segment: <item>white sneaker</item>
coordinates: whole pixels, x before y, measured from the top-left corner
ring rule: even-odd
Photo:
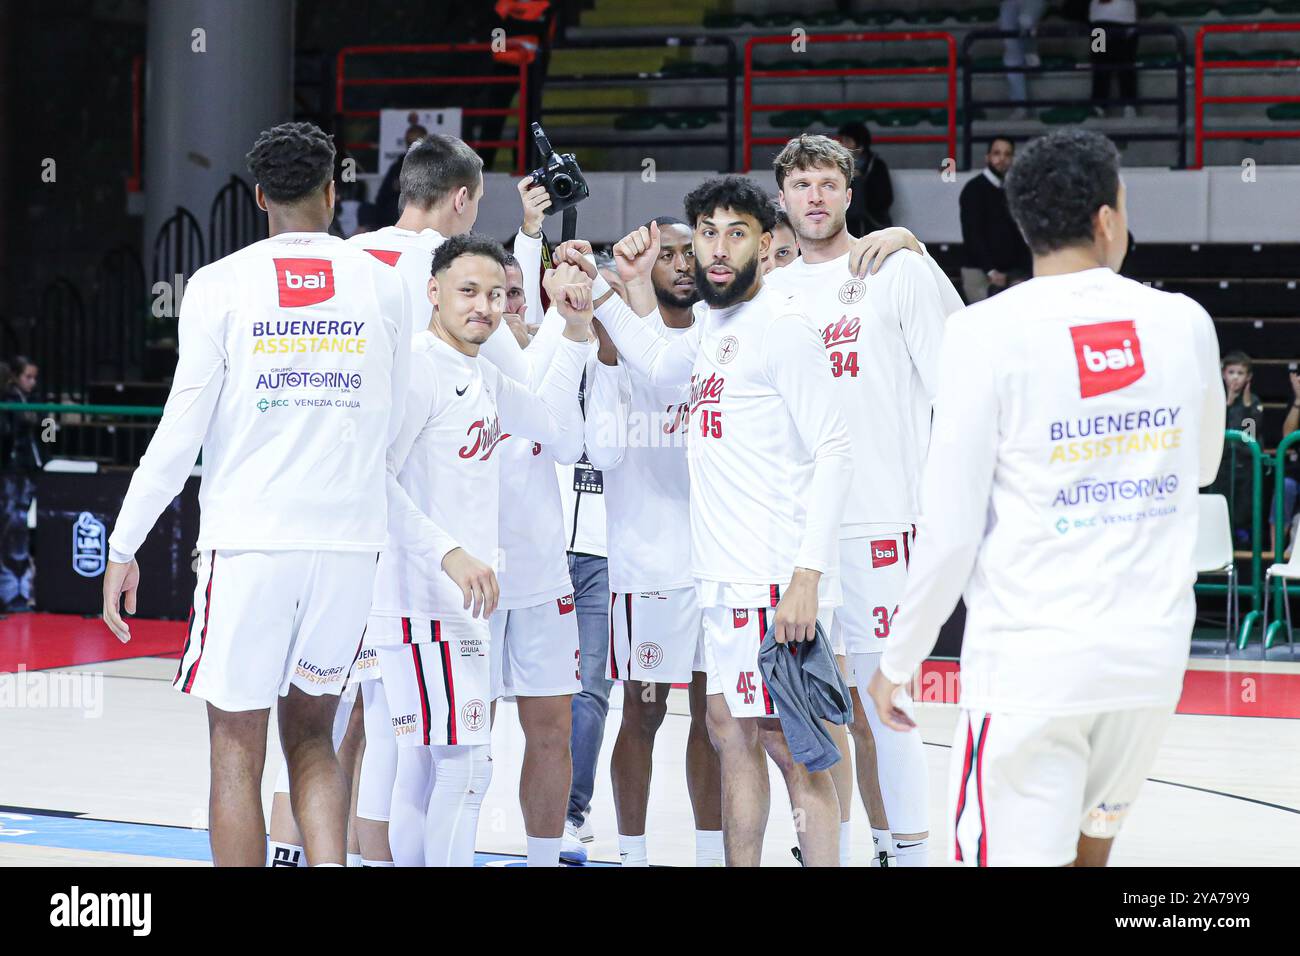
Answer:
[[[582,824],[577,829],[577,834],[581,842],[585,844],[594,842],[594,831],[591,825],[589,812],[584,815]]]
[[[566,819],[560,854],[560,860],[573,864],[585,864],[588,858],[587,851],[580,838],[578,828],[570,821]]]

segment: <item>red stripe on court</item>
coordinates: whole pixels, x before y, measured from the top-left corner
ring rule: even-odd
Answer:
[[[1300,719],[1300,669],[1293,673],[1242,671],[1233,672],[1192,670],[1186,672],[1177,713],[1191,715]],[[955,660],[929,660],[923,664],[919,683],[912,686],[913,696],[918,702],[955,704],[960,702],[960,668]]]
[[[119,643],[99,617],[40,613],[27,613],[0,619],[0,671],[14,673],[20,668],[31,671],[143,657],[178,657],[185,641],[187,624],[182,621],[166,621],[124,618],[130,629],[132,639],[126,644]]]

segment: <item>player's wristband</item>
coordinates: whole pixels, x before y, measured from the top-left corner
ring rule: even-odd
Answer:
[[[593,302],[600,299],[611,291],[611,287],[603,275],[597,270],[597,275],[593,281],[592,294]]]

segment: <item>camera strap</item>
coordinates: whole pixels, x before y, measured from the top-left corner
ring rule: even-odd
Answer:
[[[577,209],[576,206],[570,206],[562,211],[562,243],[576,238]]]

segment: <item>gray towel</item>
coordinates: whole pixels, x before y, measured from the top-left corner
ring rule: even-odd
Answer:
[[[852,707],[849,689],[837,666],[830,644],[819,623],[814,641],[776,643],[774,620],[765,635],[759,651],[759,665],[763,679],[774,699],[784,735],[793,757],[811,772],[828,769],[840,760],[840,752],[823,723],[823,719],[845,726],[852,722]]]

